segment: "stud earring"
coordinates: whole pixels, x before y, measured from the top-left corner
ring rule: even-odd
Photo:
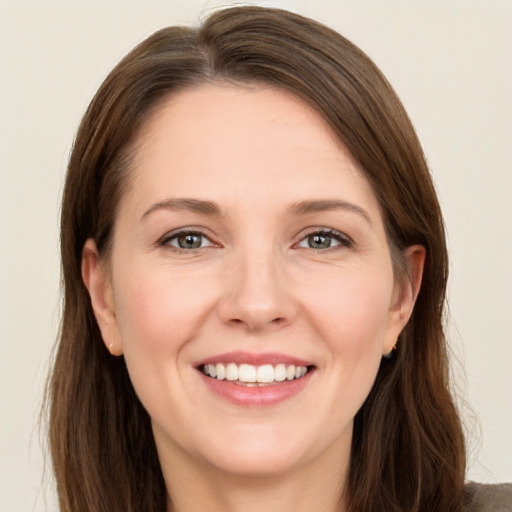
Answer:
[[[395,344],[394,344],[389,352],[384,354],[383,355],[382,357],[386,359],[390,359],[394,356],[393,355],[397,348],[397,344],[395,341]]]

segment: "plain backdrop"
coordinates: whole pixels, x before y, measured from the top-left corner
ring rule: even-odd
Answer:
[[[365,50],[384,71],[402,99],[418,131],[430,163],[445,214],[451,259],[449,336],[456,362],[454,383],[464,407],[470,452],[468,478],[483,481],[512,481],[512,168],[512,0],[299,1],[261,2],[289,9],[314,17],[346,35]],[[155,30],[169,24],[194,23],[220,3],[202,1],[66,1],[0,1],[0,445],[0,512],[57,511],[50,470],[43,479],[43,461],[38,424],[38,417],[50,355],[59,323],[59,274],[58,231],[59,203],[67,159],[81,115],[106,74],[129,49]]]

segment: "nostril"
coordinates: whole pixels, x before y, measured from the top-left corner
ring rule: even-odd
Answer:
[[[285,323],[286,323],[286,318],[282,317],[278,317],[271,320],[270,320],[269,324],[277,325],[281,325]],[[241,319],[237,318],[233,318],[229,321],[233,324],[247,324],[251,323],[249,321],[245,321]],[[255,323],[257,322],[252,322]]]

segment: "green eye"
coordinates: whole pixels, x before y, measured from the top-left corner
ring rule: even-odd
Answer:
[[[186,231],[175,233],[165,237],[160,243],[163,246],[168,246],[180,250],[192,250],[215,245],[201,232]]]
[[[297,246],[302,248],[306,248],[318,250],[323,250],[339,246],[350,247],[352,244],[349,238],[341,233],[334,230],[330,230],[326,231],[319,231],[311,233],[304,237]]]
[[[202,246],[202,242],[203,236],[198,234],[183,234],[176,237],[176,244],[179,248],[184,249],[194,249],[198,248]]]
[[[331,237],[323,234],[314,234],[307,237],[307,243],[310,248],[317,249],[323,249],[331,247],[333,240]]]

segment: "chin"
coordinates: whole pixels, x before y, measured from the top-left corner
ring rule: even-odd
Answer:
[[[333,432],[324,431],[324,435],[318,435],[317,429],[310,423],[302,421],[302,424],[272,425],[259,424],[238,425],[234,428],[225,430],[221,436],[204,438],[207,444],[200,447],[200,452],[196,454],[205,458],[211,467],[229,475],[244,477],[263,477],[270,476],[274,477],[292,473],[308,466],[314,466],[317,461],[323,460],[326,453],[334,448],[338,453],[341,446],[348,444]],[[346,432],[351,436],[352,429],[350,425]]]
[[[268,443],[265,447],[243,446],[234,446],[225,452],[224,456],[212,458],[210,464],[216,469],[222,472],[233,476],[244,477],[274,477],[292,472],[301,466],[302,461],[298,450],[284,449],[281,447],[271,447]]]

